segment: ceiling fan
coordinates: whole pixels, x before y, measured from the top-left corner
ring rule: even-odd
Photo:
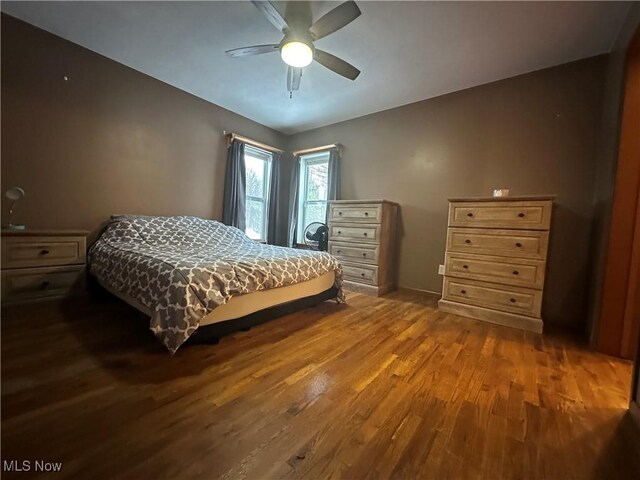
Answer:
[[[329,35],[344,27],[360,16],[361,12],[355,2],[350,0],[341,4],[313,23],[307,2],[288,2],[284,18],[270,1],[251,1],[278,30],[284,34],[282,41],[278,44],[257,45],[229,50],[225,54],[235,58],[250,56],[280,51],[282,59],[289,66],[287,77],[287,87],[290,94],[299,89],[302,75],[302,68],[308,65],[314,60],[330,70],[351,80],[355,80],[361,71],[343,60],[329,53],[316,48],[313,42]]]

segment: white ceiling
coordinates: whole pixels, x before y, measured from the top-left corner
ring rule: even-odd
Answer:
[[[290,101],[286,87],[286,67],[277,53],[239,59],[226,57],[225,50],[248,45],[280,42],[281,35],[250,2],[3,2],[1,7],[3,11],[135,69],[284,133],[298,132],[543,68],[610,51],[629,7],[627,2],[358,2],[363,14],[347,27],[317,42],[319,48],[340,56],[363,72],[355,82],[342,78],[315,63],[304,69],[301,90]],[[312,2],[313,18],[318,18],[340,2]],[[283,13],[285,2],[274,2]]]

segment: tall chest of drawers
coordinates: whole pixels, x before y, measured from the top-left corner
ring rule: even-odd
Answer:
[[[463,198],[449,199],[449,214],[443,292],[439,305],[440,310],[503,325],[541,333],[543,328],[541,314],[550,226],[554,196],[531,196],[527,197],[479,198]]]
[[[3,231],[1,235],[2,268],[1,272],[2,290],[2,304],[11,304],[66,297],[69,293],[81,292],[80,278],[85,266],[87,232],[78,230],[26,230],[24,231]]]
[[[368,200],[356,201],[341,200],[329,202],[329,252],[342,263],[345,289],[376,296],[382,295],[395,289],[396,269],[397,230],[398,204],[384,200]]]

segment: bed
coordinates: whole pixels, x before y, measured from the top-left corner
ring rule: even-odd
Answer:
[[[345,301],[342,289],[342,270],[339,262],[328,253],[267,245],[253,241],[239,230],[216,221],[184,216],[172,217],[115,216],[89,250],[88,257],[89,272],[94,279],[107,290],[144,313],[150,316],[150,329],[171,353],[175,353],[199,328],[226,323],[275,307],[318,296],[326,299],[328,294],[339,302]]]

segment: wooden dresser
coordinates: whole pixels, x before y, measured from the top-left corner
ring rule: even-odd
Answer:
[[[541,314],[549,234],[554,196],[529,196],[525,197],[481,198],[462,198],[450,199],[443,294],[438,306],[441,310],[490,322],[541,333],[543,328]]]
[[[8,304],[63,297],[69,294],[85,267],[87,231],[69,230],[33,230],[17,231],[3,230],[1,234],[1,248],[2,268],[1,272],[2,290],[2,304]]]
[[[329,202],[329,252],[341,261],[346,289],[376,296],[382,295],[395,289],[397,230],[398,204],[384,200],[341,200]]]

